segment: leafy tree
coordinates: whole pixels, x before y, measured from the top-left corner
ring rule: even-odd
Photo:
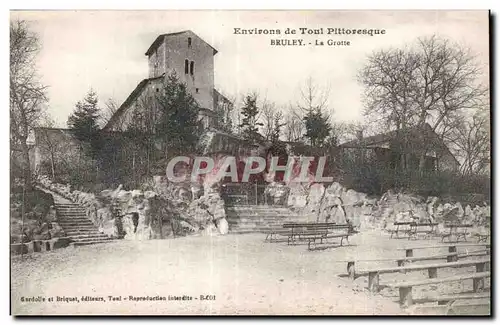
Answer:
[[[242,121],[240,125],[240,130],[243,138],[251,142],[255,142],[262,138],[258,131],[258,126],[262,126],[264,124],[258,121],[259,109],[257,106],[257,94],[252,94],[246,96],[244,100],[244,105],[241,109]]]
[[[185,84],[180,82],[176,74],[172,73],[165,82],[162,93],[157,96],[159,107],[159,117],[155,125],[154,132],[156,137],[164,140],[166,147],[166,151],[175,154],[183,152],[195,152],[198,141],[202,131],[201,124],[198,117],[200,107],[192,95],[187,89]]]
[[[328,116],[324,114],[320,109],[316,109],[308,112],[304,118],[305,127],[306,131],[305,135],[310,141],[311,146],[323,146],[325,141],[328,137],[330,135],[331,127]]]
[[[97,94],[91,89],[82,101],[78,101],[76,105],[73,113],[68,119],[67,124],[76,138],[85,143],[90,143],[93,148],[94,148],[98,139],[99,125],[100,116],[99,111]]]

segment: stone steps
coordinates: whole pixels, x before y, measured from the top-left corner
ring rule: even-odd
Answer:
[[[285,207],[279,206],[256,205],[258,206],[234,206],[226,207],[226,218],[229,225],[229,229],[231,233],[259,233],[266,232],[272,229],[278,228],[282,228],[283,223],[300,220],[300,216]]]
[[[85,220],[89,221],[91,220],[86,217],[81,216],[67,217],[68,216],[60,218],[59,216],[58,220],[62,222],[76,222],[85,221]]]
[[[90,245],[108,243],[113,242],[115,241],[109,238],[106,240],[100,240],[82,241],[76,241],[71,243],[70,245],[75,247],[82,246]]]
[[[84,222],[66,221],[60,222],[62,221],[57,222],[64,228],[73,228],[92,229],[99,229],[89,220],[85,220]]]
[[[86,210],[77,204],[70,204],[67,203],[63,204],[55,204],[58,219],[58,223],[62,228],[66,234],[72,241],[71,246],[78,246],[102,243],[106,243],[112,240],[105,234],[101,233],[98,229],[86,215]]]
[[[70,216],[75,215],[81,215],[86,216],[86,212],[84,211],[63,211],[59,210],[59,213],[62,214]]]
[[[88,227],[84,227],[72,226],[71,227],[67,227],[66,233],[100,233],[96,227],[91,227],[93,228]]]

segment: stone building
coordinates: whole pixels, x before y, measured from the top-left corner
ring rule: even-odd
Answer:
[[[107,157],[100,163],[110,165],[105,169],[101,166],[102,172],[106,170],[120,179],[118,169],[135,169],[141,157],[136,157],[137,153],[126,137],[126,131],[133,121],[134,111],[138,109],[145,109],[152,115],[159,107],[156,98],[157,93],[162,90],[164,81],[171,73],[175,72],[180,82],[185,83],[186,87],[200,106],[199,117],[206,131],[204,137],[211,140],[206,144],[207,154],[225,152],[230,153],[252,149],[250,145],[246,146],[239,138],[218,130],[218,120],[215,111],[216,106],[228,111],[228,105],[234,104],[214,88],[214,56],[218,51],[190,30],[179,32],[159,35],[145,53],[148,59],[148,78],[141,81],[125,100],[101,131],[102,147],[102,153]],[[75,138],[68,129],[52,128],[36,128],[31,137],[31,148],[30,152],[32,169],[47,174],[60,174],[74,166],[86,162],[82,154],[83,144]],[[160,152],[160,148],[155,149]]]
[[[218,103],[226,104],[231,102],[214,88],[214,57],[217,53],[216,49],[190,30],[179,32],[159,35],[144,54],[148,57],[149,78],[141,81],[120,107],[104,128],[105,131],[124,131],[131,122],[134,110],[139,107],[147,107],[152,110],[155,104],[151,101],[155,93],[160,91],[165,78],[172,73],[175,72],[180,81],[186,84],[187,88],[201,107],[199,114],[200,119],[205,128],[214,126],[214,109]]]

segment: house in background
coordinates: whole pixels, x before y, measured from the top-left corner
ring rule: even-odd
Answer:
[[[154,109],[155,104],[153,100],[156,93],[161,91],[164,80],[174,71],[181,82],[185,83],[188,90],[200,106],[199,117],[205,128],[213,127],[215,115],[214,110],[219,103],[226,105],[233,104],[214,88],[214,57],[217,53],[217,50],[190,30],[179,32],[159,35],[144,54],[148,57],[149,78],[141,81],[115,113],[103,129],[107,131],[125,131],[132,122],[134,109]]]
[[[385,133],[367,137],[363,137],[360,132],[357,139],[340,144],[341,154],[349,157],[368,160],[377,162],[388,168],[399,169],[415,170],[419,169],[420,159],[420,154],[424,148],[426,149],[424,165],[424,170],[431,171],[457,171],[461,165],[444,142],[433,130],[427,122],[422,128],[415,127],[404,130],[396,130]],[[425,146],[421,144],[425,140]]]

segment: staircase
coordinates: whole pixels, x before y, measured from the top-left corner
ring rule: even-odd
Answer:
[[[278,206],[256,205],[242,205],[240,206],[225,206],[226,218],[228,222],[230,233],[252,233],[265,232],[273,228],[282,228],[283,223],[288,222],[300,222],[301,217],[294,213],[289,208]]]
[[[99,232],[97,227],[87,218],[84,208],[77,204],[73,203],[56,203],[55,205],[57,213],[58,223],[72,241],[72,245],[79,246],[103,243],[107,242],[111,240],[107,235]]]

